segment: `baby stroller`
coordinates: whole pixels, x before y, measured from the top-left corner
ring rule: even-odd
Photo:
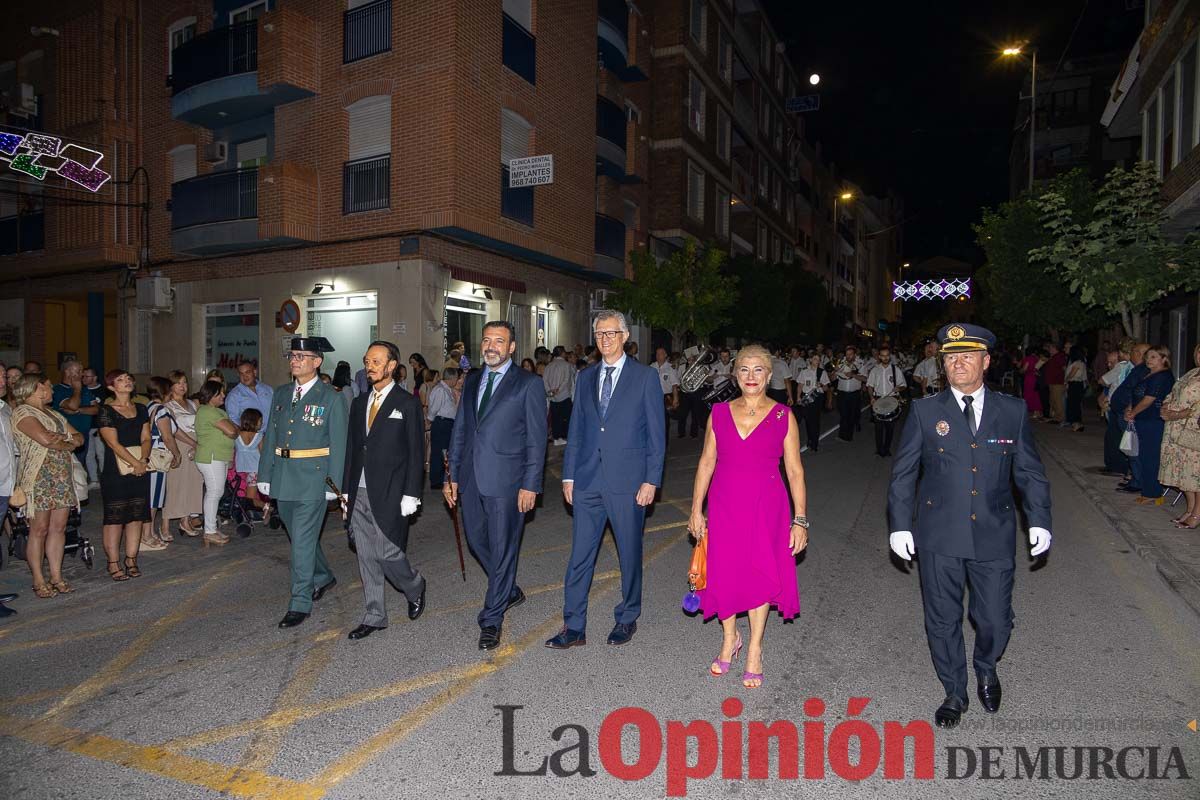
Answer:
[[[93,567],[94,549],[89,539],[80,533],[81,516],[78,508],[71,508],[65,530],[65,553],[74,553],[89,569]],[[29,526],[23,509],[10,507],[5,515],[4,523],[10,534],[8,554],[22,560],[26,560],[26,547],[29,535]]]
[[[245,480],[242,474],[235,471],[231,468],[227,474],[224,492],[218,510],[219,516],[234,523],[237,535],[243,539],[249,537],[253,531],[256,524],[262,521],[262,514],[245,495]]]

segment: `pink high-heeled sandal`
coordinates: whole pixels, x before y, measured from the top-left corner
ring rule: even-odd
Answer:
[[[736,642],[729,661],[723,661],[718,659],[714,660],[710,666],[710,673],[714,676],[719,676],[727,673],[730,669],[731,663],[736,660],[743,646],[743,642],[738,631],[736,638]]]

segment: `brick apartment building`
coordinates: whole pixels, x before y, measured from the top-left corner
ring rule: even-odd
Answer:
[[[1162,196],[1166,203],[1163,232],[1176,242],[1200,231],[1200,20],[1200,0],[1147,0],[1145,7],[1145,27],[1122,66],[1110,92],[1102,120],[1111,136],[1138,142],[1141,159],[1155,163],[1162,179]],[[1168,344],[1174,356],[1171,362],[1178,376],[1192,367],[1190,353],[1200,339],[1200,303],[1195,292],[1176,294],[1157,303],[1149,314],[1147,337],[1152,342]]]
[[[113,179],[93,195],[51,174],[42,182],[6,170],[0,181],[1,358],[35,357],[50,364],[68,348],[96,364],[123,364],[139,375],[183,368],[197,379],[208,368],[258,360],[268,383],[284,379],[283,350],[289,327],[328,337],[338,349],[330,359],[357,362],[370,339],[382,336],[439,364],[449,344],[462,339],[474,354],[484,319],[507,318],[517,327],[520,357],[537,346],[587,341],[589,318],[612,277],[629,275],[628,251],[648,247],[662,253],[689,237],[819,271],[862,292],[839,297],[866,326],[878,311],[866,283],[883,281],[888,259],[870,256],[867,236],[892,224],[892,204],[871,208],[860,191],[833,217],[832,198],[845,189],[803,140],[803,128],[783,107],[800,86],[758,4],[747,0],[552,3],[529,0],[257,0],[65,0],[41,10],[22,3],[2,45],[18,59],[0,64],[4,130],[39,130],[98,151]],[[513,158],[553,155],[553,181],[537,186],[511,186],[508,165]]]

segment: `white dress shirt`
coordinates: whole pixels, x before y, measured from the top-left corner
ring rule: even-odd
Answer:
[[[862,387],[861,381],[857,378],[846,378],[842,376],[848,374],[853,375],[862,372],[863,368],[863,363],[862,359],[856,358],[853,363],[849,364],[843,369],[839,369],[836,373],[838,377],[837,386],[838,391],[845,392],[850,392],[859,391]]]
[[[430,423],[439,418],[455,419],[457,410],[453,389],[444,381],[439,381],[428,393],[428,404],[426,418]]]
[[[509,358],[494,368],[485,366],[477,392],[476,405],[477,410],[485,393],[490,374],[494,372],[498,375],[492,382],[492,395],[494,396],[508,370],[513,366],[513,360]]]
[[[550,402],[563,402],[571,398],[573,391],[573,385],[576,368],[562,357],[554,357],[546,367],[543,377]]]
[[[792,372],[788,364],[784,359],[772,356],[771,363],[772,372],[769,387],[774,390],[785,390],[787,387],[787,380],[792,379]]]
[[[661,387],[664,395],[671,394],[675,388],[679,386],[679,378],[678,373],[668,360],[660,364],[656,361],[653,365],[659,374]]]
[[[818,390],[819,387],[825,387],[829,385],[829,379],[826,370],[822,369],[814,369],[810,367],[805,367],[795,374],[794,379],[801,396],[808,395]]]
[[[903,372],[900,367],[892,364],[884,365],[878,364],[868,373],[867,386],[873,391],[876,398],[883,397],[895,393],[895,389],[907,387]]]
[[[917,365],[913,371],[913,378],[923,378],[926,382],[927,389],[937,389],[939,386],[939,376],[936,356],[931,356],[924,359]]]
[[[598,401],[602,397],[605,378],[605,372],[606,368],[610,367],[614,368],[612,375],[612,390],[614,393],[621,374],[626,363],[627,356],[623,353],[618,360],[613,364],[608,364],[602,360],[600,364],[597,383],[597,397]]]
[[[396,385],[395,381],[390,381],[381,389],[372,387],[372,391],[368,395],[368,399],[362,423],[369,433],[368,422],[370,419],[371,407],[376,404],[381,408],[390,392]],[[358,486],[365,489],[367,485],[366,479],[367,467],[364,459],[363,469],[360,478]],[[376,422],[378,422],[378,410],[377,412]]]
[[[318,374],[305,383],[299,385],[300,391],[300,395],[299,400],[296,400],[295,385],[295,381],[292,391],[292,398],[298,403],[320,379]]]

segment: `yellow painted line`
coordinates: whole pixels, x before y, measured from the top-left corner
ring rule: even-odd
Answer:
[[[146,627],[146,623],[131,623],[71,633],[49,638],[22,642],[16,642],[0,647],[0,655],[18,652],[61,644],[66,644],[89,638],[101,637],[134,630],[140,630]]]
[[[535,628],[510,646],[502,646],[490,662],[493,669],[486,672],[468,672],[437,695],[403,716],[390,726],[353,749],[344,756],[331,764],[309,781],[327,791],[354,774],[383,752],[394,746],[423,725],[444,708],[468,694],[485,676],[507,664],[552,633],[561,626],[561,617],[556,614]],[[666,539],[643,559],[643,569],[682,540]],[[595,576],[594,581],[608,581],[620,575],[615,569]]]
[[[324,790],[320,787],[173,753],[160,747],[146,746],[72,729],[44,720],[36,721],[0,715],[0,734],[35,744],[73,753],[120,766],[166,777],[176,781],[241,798],[260,798],[274,800],[315,800],[323,796]]]
[[[666,523],[648,527],[644,531],[648,533],[684,527],[689,523],[685,520],[670,523]]]
[[[317,641],[307,652],[290,680],[277,697],[273,706],[273,711],[299,705],[310,696],[319,679],[332,661],[340,634],[338,630],[329,630],[320,636]],[[288,729],[273,727],[259,732],[250,742],[240,762],[242,767],[255,771],[264,771],[270,768],[283,745]]]
[[[278,728],[289,728],[302,721],[366,704],[376,702],[456,680],[478,671],[491,672],[495,669],[491,664],[484,663],[441,670],[406,679],[387,685],[352,693],[328,700],[279,709],[262,718],[228,725],[162,742],[160,746],[175,751],[181,751],[215,744],[229,739]]]
[[[188,600],[176,607],[174,611],[155,622],[142,634],[107,663],[101,670],[78,686],[45,714],[44,718],[55,717],[89,700],[99,694],[144,654],[146,650],[167,633],[178,623],[194,615],[197,607],[235,565],[231,564],[209,578],[206,583],[191,595]]]

